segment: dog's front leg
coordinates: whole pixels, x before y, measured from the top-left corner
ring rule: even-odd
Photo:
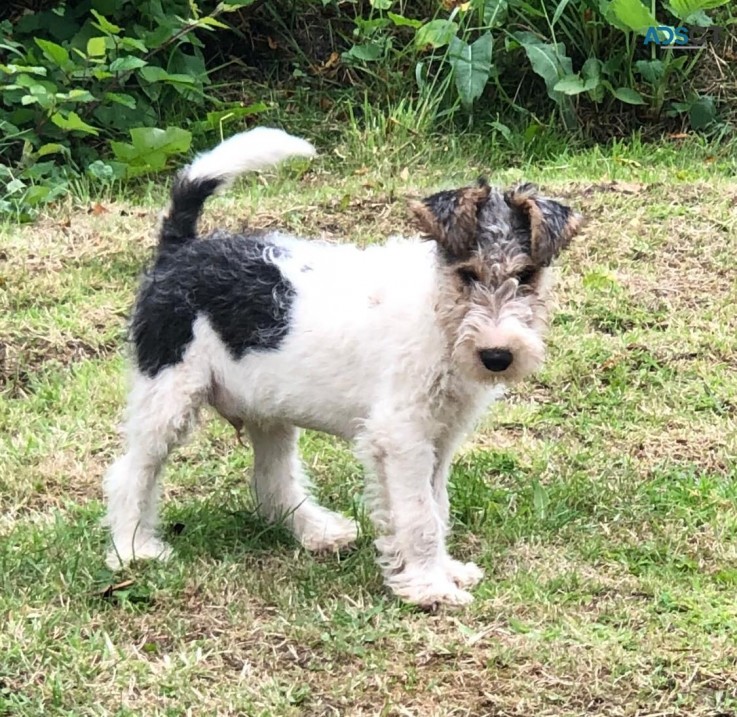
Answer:
[[[450,532],[450,509],[448,491],[448,482],[454,453],[461,436],[453,437],[444,435],[435,442],[435,463],[432,478],[433,495],[446,535]],[[484,573],[482,569],[473,562],[466,563],[456,560],[447,553],[444,558],[446,569],[450,577],[459,587],[468,589],[475,586],[483,577]]]
[[[396,426],[389,432],[385,426],[375,432],[369,431],[359,439],[359,448],[369,469],[370,481],[367,487],[367,499],[372,519],[379,534],[376,544],[386,583],[395,594],[408,602],[427,608],[441,604],[462,605],[472,602],[472,596],[457,585],[449,571],[450,558],[445,547],[446,522],[434,494],[432,481],[436,464],[436,452],[432,441],[426,438],[420,428],[410,425]]]

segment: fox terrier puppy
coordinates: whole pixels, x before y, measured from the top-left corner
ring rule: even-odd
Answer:
[[[392,239],[384,246],[359,247],[304,240],[280,233],[240,235],[217,231],[205,239],[197,236],[196,224],[206,198],[244,172],[268,167],[292,156],[313,156],[313,145],[278,130],[260,128],[234,136],[198,158],[177,176],[160,232],[156,258],[140,289],[130,328],[136,364],[126,426],[127,452],[112,465],[104,481],[113,546],[108,561],[112,568],[136,558],[167,558],[171,549],[157,537],[157,482],[167,455],[196,423],[201,406],[208,405],[250,438],[254,453],[252,486],[259,511],[269,521],[284,520],[301,544],[311,551],[338,550],[357,539],[356,522],[316,504],[298,455],[298,428],[320,430],[352,441],[367,471],[366,506],[377,532],[378,561],[388,587],[400,598],[420,606],[463,605],[473,600],[469,591],[484,575],[477,565],[454,560],[445,548],[449,525],[448,476],[454,452],[474,421],[507,384],[522,379],[542,365],[551,262],[577,231],[580,218],[569,208],[542,196],[528,183],[502,194],[484,182],[435,194],[410,205],[425,239]]]

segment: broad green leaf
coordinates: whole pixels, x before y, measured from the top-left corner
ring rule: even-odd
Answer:
[[[63,145],[56,143],[48,143],[43,145],[38,149],[37,154],[39,158],[45,156],[65,151],[66,149]]]
[[[686,25],[689,26],[693,25],[697,27],[704,28],[712,27],[714,24],[710,17],[703,11],[699,11],[689,15],[681,21]]]
[[[406,17],[392,12],[388,12],[387,17],[393,22],[395,26],[404,26],[411,27],[416,29],[422,26],[422,21]]]
[[[230,0],[226,3],[222,2],[217,6],[223,9],[224,12],[231,12],[251,5],[258,0]]]
[[[555,84],[553,89],[557,92],[561,92],[567,95],[574,95],[582,93],[592,88],[587,87],[583,79],[579,76],[574,74],[564,77]]]
[[[201,27],[210,28],[210,27],[229,30],[229,26],[210,16],[205,16],[196,21],[196,26]]]
[[[614,97],[625,103],[635,105],[644,105],[646,103],[641,94],[632,88],[620,87],[613,92]]]
[[[167,154],[186,152],[191,144],[192,134],[186,130],[175,127],[170,127],[165,130],[158,128],[142,127],[129,130],[133,147],[141,153],[152,151],[161,151]]]
[[[499,27],[503,24],[507,17],[508,11],[508,0],[484,0],[483,5],[483,15],[484,25],[491,28]]]
[[[154,66],[147,66],[141,70],[140,74],[148,83],[167,82],[177,84],[186,84],[190,85],[194,84],[194,79],[188,75],[180,74],[173,74],[169,73],[160,67]]]
[[[96,99],[89,91],[80,89],[69,90],[69,93],[56,93],[55,96],[57,100],[71,102],[92,102]]]
[[[123,105],[131,109],[136,109],[136,98],[128,94],[109,92],[104,95],[104,100],[107,101]]]
[[[415,45],[420,48],[425,48],[429,46],[433,48],[439,48],[449,44],[451,40],[456,34],[459,28],[458,23],[449,20],[437,19],[423,25],[418,30],[415,36]]]
[[[104,37],[93,37],[88,40],[87,45],[87,55],[90,57],[101,57],[105,55],[106,47]]]
[[[602,64],[601,61],[596,58],[588,58],[583,66],[581,74],[586,81],[597,81],[597,85],[601,77],[601,68]]]
[[[635,63],[635,67],[645,82],[655,86],[663,77],[665,72],[663,61],[656,59],[654,60],[640,60]]]
[[[82,120],[77,113],[71,111],[65,114],[58,112],[51,116],[51,121],[63,130],[72,131],[77,131],[94,135],[99,135],[99,131]]]
[[[361,45],[355,45],[348,51],[342,54],[344,58],[353,58],[364,61],[375,61],[381,58],[383,54],[383,47],[376,43],[369,42]]]
[[[481,95],[488,81],[492,65],[492,35],[488,32],[469,45],[458,37],[453,37],[450,44],[449,60],[453,70],[455,84],[462,102],[466,107],[470,107]]]
[[[704,95],[692,103],[689,109],[689,118],[691,126],[694,130],[699,130],[704,129],[710,125],[716,118],[716,108],[713,98]]]
[[[57,66],[62,69],[64,69],[69,65],[70,59],[69,53],[65,48],[58,44],[44,39],[34,38],[34,40],[37,45],[42,51],[45,56]]]
[[[51,191],[51,187],[46,185],[39,185],[30,186],[24,197],[24,203],[30,206],[33,206],[42,202],[48,197]]]
[[[96,18],[97,22],[92,24],[106,34],[117,35],[122,31],[122,28],[109,21],[105,17],[95,10],[91,8],[91,14]]]
[[[631,30],[644,35],[648,27],[656,27],[660,24],[647,7],[639,0],[612,0],[610,7],[619,21]]]
[[[667,6],[669,11],[681,20],[686,20],[692,15],[703,12],[705,10],[713,9],[728,4],[731,0],[670,0]]]
[[[27,73],[42,76],[47,76],[47,70],[45,67],[20,65],[13,64],[7,65],[0,64],[0,71],[8,74]]]
[[[524,49],[535,73],[544,79],[549,96],[557,102],[561,102],[562,95],[554,89],[558,81],[562,78],[573,74],[571,59],[566,56],[564,43],[551,44],[541,42],[534,34],[527,32],[517,32],[514,36],[520,43]]]
[[[370,0],[371,6],[380,10],[387,10],[393,5],[393,0]]]
[[[109,66],[109,70],[114,73],[117,72],[125,72],[145,67],[148,64],[146,60],[130,55],[115,59]]]
[[[118,40],[121,46],[129,50],[137,50],[141,52],[146,52],[148,48],[147,48],[145,44],[139,40],[134,38],[123,37]]]
[[[602,62],[598,59],[593,57],[586,60],[582,68],[581,74],[584,79],[584,83],[587,87],[590,94],[590,98],[595,102],[603,101],[605,89],[602,83]]]

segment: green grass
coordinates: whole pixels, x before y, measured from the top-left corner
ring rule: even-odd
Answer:
[[[116,429],[125,395],[124,324],[139,273],[150,254],[162,188],[114,202],[72,199],[32,227],[3,227],[0,317],[0,715],[137,715],[733,715],[737,710],[737,425],[737,291],[733,266],[737,243],[737,191],[734,152],[698,144],[620,145],[575,153],[557,144],[512,152],[489,140],[421,139],[394,123],[363,135],[349,133],[310,168],[294,166],[212,202],[205,224],[276,226],[370,242],[408,228],[404,196],[470,181],[480,172],[503,184],[526,177],[567,198],[587,215],[589,222],[561,263],[548,363],[542,373],[494,407],[457,457],[452,475],[453,553],[480,563],[488,572],[470,609],[427,615],[397,603],[382,586],[360,500],[362,471],[344,443],[307,432],[301,446],[323,503],[360,517],[365,529],[355,551],[340,558],[305,554],[282,528],[267,525],[254,514],[246,483],[252,457],[227,426],[213,419],[172,459],[166,476],[163,524],[176,556],[169,564],[140,564],[116,576],[105,569],[100,478],[121,444]]]

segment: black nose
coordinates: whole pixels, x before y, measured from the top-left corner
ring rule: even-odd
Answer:
[[[480,351],[479,355],[483,364],[488,370],[496,372],[503,371],[509,367],[513,360],[513,355],[508,349],[498,349],[485,349]]]

